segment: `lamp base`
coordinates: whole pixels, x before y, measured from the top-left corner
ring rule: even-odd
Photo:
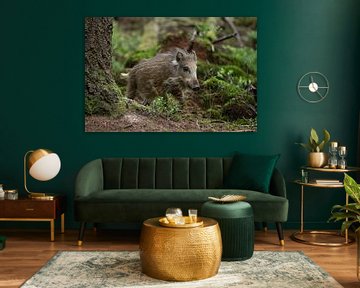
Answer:
[[[54,200],[55,196],[56,195],[51,195],[43,193],[38,193],[30,192],[29,194],[29,198],[39,200]]]

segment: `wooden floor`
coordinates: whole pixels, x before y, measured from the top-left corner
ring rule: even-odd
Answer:
[[[86,231],[83,247],[76,246],[77,231],[66,231],[65,235],[56,234],[55,242],[49,242],[49,232],[44,230],[0,230],[0,235],[7,236],[6,248],[0,251],[0,287],[12,288],[13,287],[18,287],[35,273],[59,250],[138,250],[139,232],[135,231],[113,231],[107,230],[95,232],[91,230]],[[325,247],[306,245],[292,241],[289,237],[292,231],[286,231],[285,236],[285,247],[281,247],[277,245],[278,241],[276,231],[257,231],[255,239],[255,250],[292,251],[302,251],[332,276],[341,284],[345,287],[360,287],[360,282],[358,282],[356,275],[356,244],[340,247]]]

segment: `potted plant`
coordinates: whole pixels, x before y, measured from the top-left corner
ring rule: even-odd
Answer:
[[[328,221],[342,221],[341,232],[343,233],[346,229],[353,228],[355,229],[356,238],[357,242],[357,276],[360,281],[360,272],[359,268],[360,260],[360,185],[351,177],[348,174],[344,173],[344,187],[346,192],[354,202],[347,205],[334,205],[331,212],[331,216]]]
[[[354,225],[358,226],[355,230],[360,232],[360,226],[355,224],[360,222],[360,185],[356,183],[356,182],[352,177],[345,173],[344,174],[344,187],[346,192],[355,202],[347,205],[334,205],[331,212],[332,215],[329,220],[339,221],[343,221],[341,228],[342,232]]]
[[[317,168],[325,166],[327,164],[328,154],[324,152],[324,150],[325,144],[329,142],[330,138],[330,133],[325,129],[323,129],[323,133],[324,137],[323,140],[320,141],[319,137],[315,129],[311,127],[310,135],[308,143],[296,143],[300,145],[308,151],[309,151],[308,158],[308,165],[311,167],[315,167]]]

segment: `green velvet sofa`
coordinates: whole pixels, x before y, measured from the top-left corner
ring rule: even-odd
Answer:
[[[211,196],[219,197],[228,194],[238,194],[247,196],[246,201],[251,204],[254,214],[254,221],[262,223],[275,222],[279,236],[280,244],[284,245],[284,238],[282,228],[282,223],[287,221],[288,209],[288,201],[286,197],[286,188],[284,178],[278,169],[273,168],[268,193],[241,189],[234,189],[224,188],[224,182],[230,169],[233,158],[229,157],[223,158],[107,158],[94,160],[84,165],[80,170],[77,176],[75,186],[74,208],[75,220],[80,222],[78,245],[82,245],[86,223],[140,223],[146,219],[163,215],[168,207],[180,207],[186,214],[188,208],[194,208],[200,210],[202,204]]]

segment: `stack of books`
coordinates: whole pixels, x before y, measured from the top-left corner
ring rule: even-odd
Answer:
[[[315,182],[316,184],[329,185],[336,185],[341,184],[343,183],[338,180],[334,179],[316,179]]]

